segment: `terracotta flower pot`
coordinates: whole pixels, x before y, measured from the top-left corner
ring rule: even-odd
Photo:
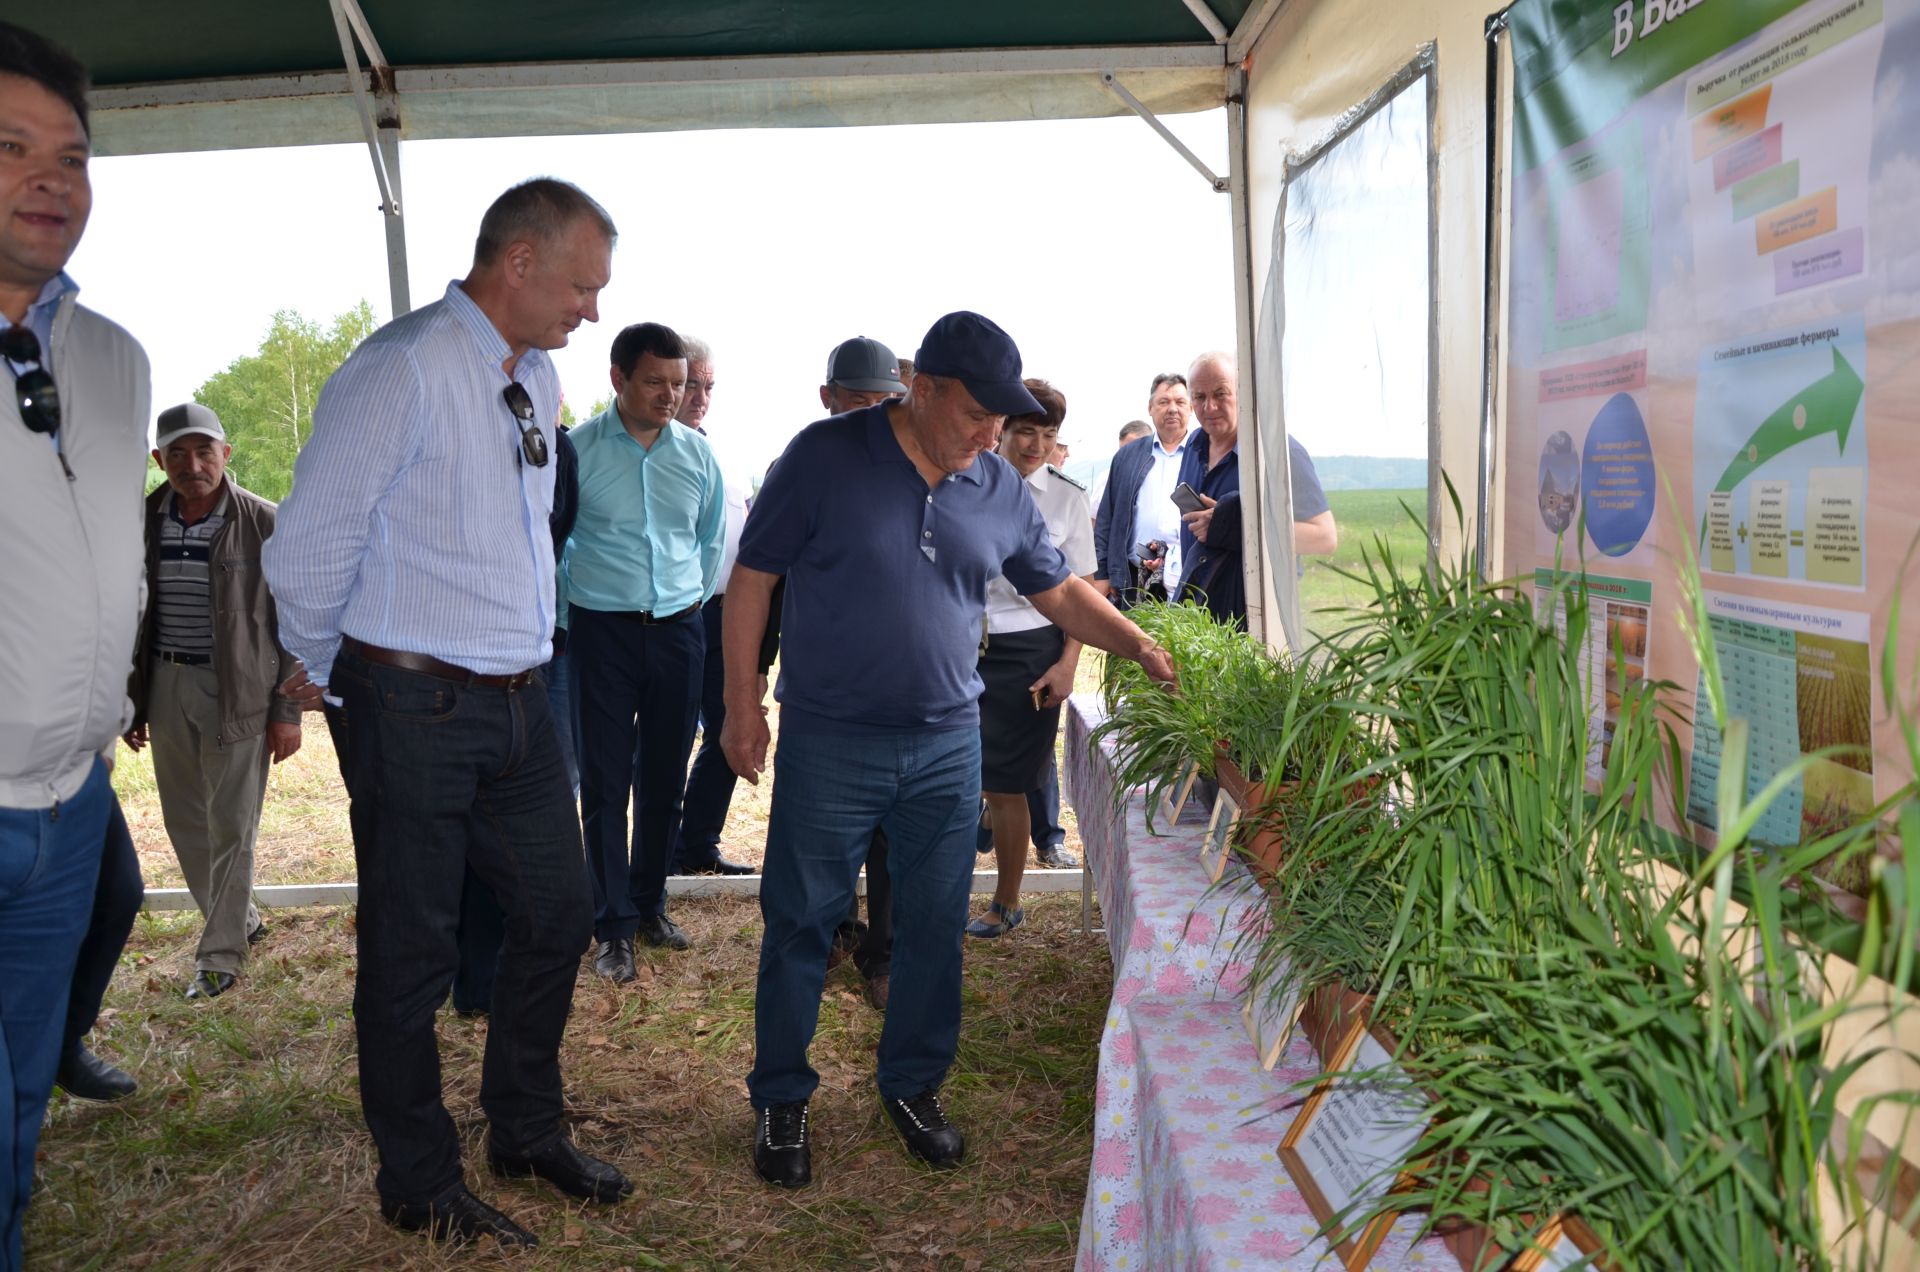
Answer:
[[[1322,1065],[1326,1065],[1356,1019],[1364,1021],[1370,1017],[1374,1003],[1373,997],[1349,990],[1342,981],[1336,979],[1309,992],[1302,1009],[1299,1025],[1306,1035]]]

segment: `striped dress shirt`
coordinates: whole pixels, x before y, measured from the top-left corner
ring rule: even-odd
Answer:
[[[548,521],[554,490],[554,464],[536,467],[522,459],[521,424],[504,401],[510,345],[455,281],[441,300],[392,322],[368,338],[329,380],[316,407],[313,433],[296,462],[292,487],[262,558],[277,605],[282,643],[325,685],[343,633],[373,645],[430,655],[484,675],[513,674],[549,660],[556,578]],[[517,360],[512,378],[525,386],[534,406],[534,422],[552,454],[559,401],[558,375],[545,352],[530,349]]]

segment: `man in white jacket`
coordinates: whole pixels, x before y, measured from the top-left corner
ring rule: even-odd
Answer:
[[[63,269],[83,233],[90,208],[85,69],[60,49],[18,27],[0,23],[0,386],[0,539],[9,545],[0,611],[0,1069],[0,1087],[12,1087],[0,1115],[0,1270],[17,1270],[39,1127],[54,1078],[74,957],[89,918],[112,793],[102,752],[111,746],[128,721],[127,678],[141,599],[143,564],[140,512],[149,406],[149,367],[144,351],[125,331],[76,303],[77,286]]]

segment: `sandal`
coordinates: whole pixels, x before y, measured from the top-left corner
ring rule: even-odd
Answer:
[[[995,938],[1005,934],[1024,922],[1024,908],[1016,907],[1010,911],[996,900],[990,903],[990,915],[999,915],[999,921],[995,922],[985,918],[970,920],[965,929],[965,935],[980,938]]]

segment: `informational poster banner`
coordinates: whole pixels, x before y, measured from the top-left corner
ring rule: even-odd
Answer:
[[[1586,680],[1592,747],[1588,755],[1587,776],[1596,782],[1603,775],[1625,690],[1645,679],[1649,648],[1652,608],[1652,584],[1647,581],[1590,574],[1557,576],[1548,568],[1535,571],[1535,599],[1543,616],[1550,616],[1556,632],[1564,638],[1577,595],[1584,592],[1587,600],[1584,635],[1581,644],[1580,665]]]
[[[1707,597],[1729,715],[1748,720],[1750,763],[1745,787],[1750,799],[1784,768],[1810,756],[1801,775],[1765,810],[1752,836],[1760,844],[1788,846],[1835,831],[1855,821],[1873,806],[1873,754],[1870,746],[1872,677],[1866,614],[1749,599],[1710,591]],[[1687,817],[1703,825],[1714,827],[1721,755],[1703,672],[1697,690]]]
[[[1618,672],[1599,659],[1593,773],[1604,760],[1611,673],[1695,686],[1700,672],[1672,619],[1680,562],[1695,559],[1709,589],[1733,710],[1750,718],[1755,742],[1745,788],[1758,791],[1785,765],[1834,744],[1858,749],[1814,764],[1761,827],[1767,843],[1793,844],[1890,795],[1913,774],[1874,681],[1890,606],[1920,520],[1920,0],[1520,0],[1508,12],[1514,73],[1506,352],[1503,573],[1545,587],[1584,576],[1593,595],[1588,646],[1601,651],[1616,620],[1642,651]],[[1690,742],[1689,819],[1709,826],[1719,743],[1704,727]],[[1911,677],[1919,643],[1911,629],[1894,649],[1902,679]],[[1920,608],[1920,568],[1904,579],[1908,614]]]

